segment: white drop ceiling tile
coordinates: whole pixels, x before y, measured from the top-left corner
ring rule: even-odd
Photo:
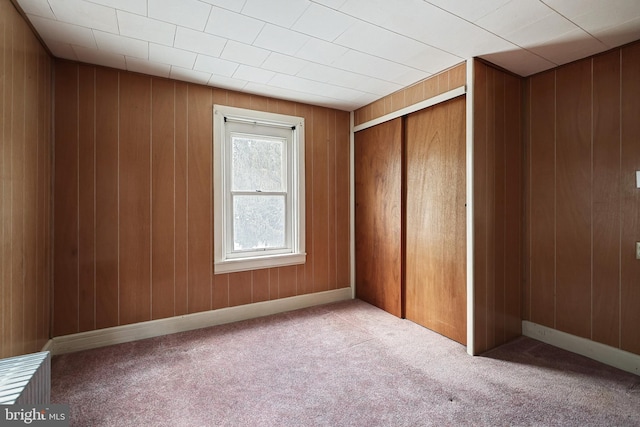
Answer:
[[[382,25],[388,18],[389,11],[395,6],[401,4],[401,2],[391,2],[384,0],[348,0],[338,9],[343,13],[355,18],[361,20],[378,25]]]
[[[194,65],[197,54],[179,49],[153,43],[149,43],[149,59],[152,61],[171,65],[183,68],[191,69]]]
[[[350,49],[315,38],[311,38],[307,42],[297,53],[295,56],[302,59],[312,62],[329,65],[330,64],[347,53]]]
[[[539,46],[562,35],[578,29],[576,25],[559,14],[552,13],[535,22],[529,24],[519,28],[506,36],[512,42],[523,47],[530,47]]]
[[[174,25],[127,12],[118,11],[117,14],[120,30],[120,34],[126,36],[142,40],[146,40],[155,43],[172,46],[174,42],[176,30],[176,26]]]
[[[78,46],[72,46],[77,56],[79,61],[119,69],[126,69],[126,64],[124,55],[116,54]]]
[[[313,0],[314,3],[320,4],[336,10],[340,9],[346,2],[348,0]]]
[[[299,92],[338,99],[347,100],[353,96],[361,95],[362,93],[351,89],[340,87],[305,79],[299,77],[280,74],[278,74],[270,81],[269,85]]]
[[[480,56],[494,64],[511,71],[521,76],[527,76],[541,72],[548,69],[553,68],[556,64],[531,52],[524,49],[517,48],[512,50],[492,53]]]
[[[200,0],[202,1],[221,8],[230,10],[236,12],[241,12],[246,0]]]
[[[515,32],[521,28],[539,21],[548,15],[555,12],[547,6],[539,1],[521,0],[511,0],[510,2],[491,13],[478,20],[476,23],[480,26],[494,33],[504,37]]]
[[[287,28],[290,28],[310,5],[310,1],[306,0],[247,0],[242,10],[243,14]]]
[[[353,87],[359,83],[365,77],[361,75],[347,71],[319,64],[309,64],[295,75],[299,77],[320,82],[331,82],[331,84],[348,87]]]
[[[96,44],[92,31],[88,28],[48,19],[33,15],[27,15],[30,21],[40,36],[46,41],[53,41],[90,48],[96,48]]]
[[[171,66],[167,64],[163,64],[159,63],[151,62],[147,60],[143,60],[138,58],[129,57],[125,57],[126,62],[127,70],[134,72],[156,76],[168,78],[170,77]]]
[[[341,69],[395,83],[404,85],[408,85],[429,75],[429,73],[422,72],[403,65],[380,58],[362,53],[354,50],[350,50],[342,56],[333,62],[332,66]]]
[[[640,17],[640,1],[616,0],[607,2],[591,9],[584,9],[582,14],[576,16],[572,19],[588,32],[592,33],[604,30],[636,18]]]
[[[45,43],[53,55],[57,58],[73,60],[77,61],[78,59],[76,54],[71,44],[52,41],[51,40]]]
[[[413,50],[402,56],[398,56],[395,58],[402,63],[419,70],[433,74],[461,62],[464,58],[460,56],[453,55],[449,53],[433,47],[425,45],[421,48],[416,48]]]
[[[221,58],[231,61],[253,66],[260,66],[268,56],[270,51],[253,46],[229,40],[226,45],[221,55]]]
[[[102,51],[128,56],[145,59],[148,59],[148,42],[143,41],[105,32],[94,30],[94,35],[98,49]]]
[[[118,26],[115,9],[81,0],[49,0],[50,6],[58,20],[80,26],[114,33],[118,33]]]
[[[374,25],[363,22],[357,22],[334,41],[336,43],[349,48],[400,63],[432,73],[440,70],[448,65],[459,62],[462,58],[432,47],[422,43]]]
[[[249,44],[253,43],[265,24],[264,22],[235,12],[216,7],[213,7],[206,26],[205,32],[229,39]]]
[[[245,92],[285,100],[290,100],[296,102],[301,102],[307,104],[341,109],[342,105],[349,104],[344,101],[318,95],[309,94],[283,88],[265,85],[253,82],[249,82],[244,89]],[[342,108],[350,112],[353,109]]]
[[[56,18],[47,0],[19,0],[18,3],[24,12],[29,15],[34,15],[55,20]]]
[[[405,87],[405,86],[398,84],[381,80],[371,77],[361,77],[358,83],[352,87],[355,89],[371,94],[375,95],[378,97],[385,96],[389,94],[399,90]]]
[[[265,49],[281,53],[287,55],[294,55],[310,38],[303,34],[287,29],[269,24],[266,24],[252,45]]]
[[[106,6],[112,7],[116,9],[130,12],[146,16],[147,14],[147,0],[88,0],[92,3],[100,4]]]
[[[170,73],[170,78],[183,81],[206,85],[211,77],[210,73],[184,68],[178,66],[172,65]]]
[[[341,34],[349,28],[355,21],[355,19],[345,14],[324,6],[313,3],[306,10],[293,26],[292,29],[303,33],[329,41],[333,41]]]
[[[412,0],[411,8],[397,8],[387,7],[385,17],[384,25],[391,30],[444,51],[454,54],[461,59],[468,58],[489,52],[510,48],[512,44],[490,32],[435,6],[420,0]]]
[[[474,22],[496,10],[510,1],[511,0],[484,0],[480,1],[476,0],[457,0],[453,1],[449,0],[425,0],[430,3],[466,20]]]
[[[233,76],[234,79],[238,79],[250,82],[254,82],[263,84],[267,84],[277,73],[259,68],[246,65],[240,65],[237,69]]]
[[[174,47],[194,52],[201,53],[212,56],[219,56],[222,52],[227,41],[226,39],[220,37],[183,27],[177,27],[176,35],[174,43]]]
[[[204,30],[211,10],[212,6],[196,0],[182,0],[178,1],[172,0],[148,0],[148,16],[155,19],[198,30]]]
[[[232,77],[239,65],[240,64],[229,61],[218,58],[205,55],[198,55],[194,66],[194,70],[202,71],[227,77]]]
[[[597,38],[609,47],[613,47],[623,45],[640,39],[640,18],[636,18],[620,25],[592,33]]]
[[[226,89],[241,91],[244,89],[248,82],[244,81],[235,79],[217,75],[213,74],[209,80],[207,84],[210,86]]]
[[[587,31],[591,33],[623,23],[634,19],[640,17],[640,2],[637,0],[610,0],[606,1],[600,0],[545,0],[545,3],[577,24]]]
[[[530,50],[539,55],[556,64],[560,65],[592,55],[606,50],[608,47],[581,29],[577,29],[552,40],[545,44],[531,48]]]
[[[261,66],[263,68],[272,71],[291,75],[295,75],[302,69],[310,63],[310,62],[290,56],[285,55],[275,52],[271,52],[267,58]]]

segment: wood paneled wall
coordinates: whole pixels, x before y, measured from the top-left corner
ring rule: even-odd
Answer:
[[[427,78],[417,83],[386,96],[358,109],[354,113],[354,125],[356,126],[391,113],[459,87],[466,85],[466,63],[464,62]]]
[[[521,132],[522,82],[520,78],[492,67],[481,61],[474,60],[474,156],[473,160],[474,174],[474,303],[474,353],[477,354],[502,344],[521,334],[522,232],[523,209],[522,205],[523,167],[523,149]]]
[[[635,259],[635,242],[640,240],[640,192],[635,183],[635,172],[640,168],[640,42],[567,65],[528,78],[525,85],[526,113],[525,117],[527,150],[526,223],[527,249],[524,304],[524,319],[640,355],[640,261]]]
[[[350,286],[349,245],[349,113],[328,109],[65,61],[55,61],[55,235],[53,336],[60,335],[345,287]],[[213,244],[212,119],[213,103],[302,116],[306,123],[306,234],[307,262],[303,265],[219,275],[213,275]]]
[[[50,314],[51,252],[50,222],[51,214],[51,60],[24,20],[8,0],[1,0],[0,5],[0,177],[0,242],[0,358],[39,351],[49,338]]]

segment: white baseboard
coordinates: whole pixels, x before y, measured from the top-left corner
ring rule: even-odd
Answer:
[[[186,331],[265,316],[328,303],[352,299],[352,291],[350,287],[345,288],[244,305],[168,318],[149,321],[56,337],[52,338],[44,347],[55,355],[95,348]]]
[[[638,375],[640,375],[640,355],[632,353],[613,347],[563,332],[551,328],[527,321],[522,321],[522,334],[526,336],[569,351],[579,354],[625,371]]]
[[[41,351],[51,351],[53,347],[53,343],[52,339],[49,339],[42,348]]]

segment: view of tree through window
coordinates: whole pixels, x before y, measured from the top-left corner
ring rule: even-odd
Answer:
[[[231,190],[233,201],[233,251],[252,250],[266,248],[278,248],[285,247],[286,187],[286,139],[258,137],[242,134],[236,134],[231,136],[231,176]]]

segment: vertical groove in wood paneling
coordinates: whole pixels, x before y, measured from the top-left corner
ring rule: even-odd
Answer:
[[[175,88],[173,82],[154,78],[152,82],[152,115],[151,132],[152,166],[151,207],[152,239],[151,250],[152,272],[152,319],[169,317],[175,315],[175,238],[176,232],[175,209],[175,158],[175,126],[174,122],[175,110]]]
[[[474,188],[473,192],[474,206],[474,248],[473,252],[474,260],[474,346],[473,353],[479,353],[489,348],[487,341],[487,331],[488,327],[487,316],[488,309],[487,304],[487,241],[489,237],[487,227],[489,219],[486,213],[489,188],[486,178],[487,172],[487,128],[488,124],[487,113],[487,94],[488,90],[487,77],[488,67],[483,63],[475,60],[474,67],[474,97],[474,149],[473,158]]]
[[[622,97],[621,102],[621,201],[620,205],[621,219],[620,237],[621,267],[620,273],[621,281],[620,346],[624,350],[640,355],[640,334],[638,330],[640,319],[640,260],[635,259],[635,242],[640,241],[640,189],[634,187],[634,172],[640,170],[640,122],[637,115],[640,110],[640,54],[640,42],[622,49],[621,56],[622,61],[621,90]]]
[[[556,101],[557,109],[557,137],[556,160],[558,166],[556,186],[559,203],[556,215],[557,226],[556,241],[556,305],[556,328],[584,338],[590,338],[591,296],[591,168],[591,60],[583,60],[558,69],[556,73],[557,79]]]
[[[36,202],[38,173],[37,166],[37,114],[38,110],[37,65],[36,51],[39,47],[30,41],[30,32],[29,28],[24,28],[25,74],[25,84],[24,95],[25,99],[24,122],[24,192],[23,196],[24,212],[23,224],[24,230],[24,249],[23,264],[29,267],[24,270],[24,286],[23,311],[24,315],[23,340],[23,352],[36,347],[37,293],[37,287],[36,276],[37,272],[36,253],[37,244],[36,240],[37,226],[36,222],[37,210]]]
[[[506,183],[508,179],[506,175],[505,122],[505,106],[506,102],[505,85],[505,74],[496,70],[494,74],[494,114],[495,143],[493,153],[495,175],[494,180],[494,213],[493,217],[495,222],[494,233],[494,283],[495,283],[493,296],[494,304],[493,328],[494,332],[494,345],[505,342],[505,308],[506,282],[505,273],[506,265],[505,261],[507,249],[506,244],[506,211],[507,207],[506,190]]]
[[[487,189],[485,205],[487,221],[485,225],[487,234],[485,258],[486,268],[486,311],[487,325],[486,336],[488,349],[496,346],[495,332],[496,320],[495,322],[496,312],[495,302],[496,296],[496,246],[495,235],[497,225],[495,215],[496,184],[495,180],[496,174],[495,154],[496,150],[496,136],[497,132],[495,119],[496,115],[496,78],[498,71],[491,67],[487,67],[487,79],[486,112],[487,116],[486,137],[486,151],[485,158],[486,164],[485,177]]]
[[[13,5],[9,1],[0,3],[0,99],[0,173],[2,177],[0,184],[0,322],[0,358],[39,351],[49,337],[50,321],[48,316],[51,256],[49,234],[51,227],[51,218],[48,203],[49,197],[51,138],[49,129],[52,104],[49,95],[51,80],[49,64],[51,60]]]
[[[151,229],[150,206],[150,127],[151,107],[150,102],[151,78],[131,73],[120,73],[119,129],[119,232],[119,303],[120,311],[119,320],[120,324],[127,324],[151,319],[150,306],[150,237]]]
[[[593,253],[592,260],[593,278],[592,313],[591,319],[593,340],[619,348],[619,316],[620,310],[619,297],[620,281],[618,276],[620,261],[620,211],[611,208],[620,204],[620,86],[620,51],[616,50],[605,55],[593,58],[593,163],[592,167],[593,181],[593,236]]]
[[[96,68],[95,97],[96,101],[95,148],[96,163],[94,172],[95,176],[95,274],[96,292],[95,296],[96,328],[112,327],[118,325],[119,299],[118,255],[119,251],[118,210],[118,156],[119,138],[118,134],[119,124],[118,102],[119,96],[119,80],[117,71],[100,68]],[[63,72],[58,63],[56,70],[56,81]],[[56,157],[60,155],[56,147]]]
[[[531,168],[529,202],[530,213],[529,240],[531,251],[529,255],[531,321],[549,327],[555,327],[555,199],[555,124],[555,71],[535,75],[529,79],[530,89],[529,96],[531,105],[530,118],[530,133],[529,162]]]
[[[188,173],[187,164],[188,154],[187,150],[188,128],[188,84],[183,82],[175,82],[174,109],[174,136],[175,140],[174,151],[174,171],[175,175],[174,192],[174,208],[175,234],[174,238],[175,248],[175,315],[188,314],[188,235],[187,198],[188,190],[187,183]]]
[[[78,245],[78,178],[77,167],[78,145],[78,106],[77,101],[78,65],[70,63],[62,63],[58,65],[55,86],[56,97],[55,102],[55,147],[56,151],[54,171],[55,175],[54,224],[55,235],[54,248],[54,282],[53,309],[56,314],[53,325],[53,335],[62,335],[78,332]]]
[[[505,75],[505,158],[506,162],[505,171],[506,178],[505,193],[506,202],[505,209],[505,309],[505,333],[504,342],[521,335],[522,326],[521,294],[523,263],[523,236],[522,232],[523,206],[523,146],[521,125],[522,121],[522,79],[514,76]]]
[[[79,331],[87,331],[95,329],[95,243],[95,218],[94,214],[95,198],[94,178],[95,174],[95,67],[80,64],[78,76],[78,165],[78,263],[79,267],[78,276],[78,287]]]
[[[336,218],[337,226],[336,231],[337,247],[336,254],[337,271],[336,288],[347,287],[350,283],[350,210],[350,183],[349,179],[350,175],[350,145],[349,124],[350,118],[349,113],[343,112],[337,112],[336,123],[336,155],[335,159],[336,167]]]
[[[313,160],[311,173],[313,177],[311,193],[313,217],[311,225],[313,236],[311,251],[313,257],[314,267],[313,282],[312,286],[313,292],[328,290],[329,279],[328,274],[329,265],[328,260],[328,244],[329,240],[328,231],[328,215],[329,197],[333,194],[328,185],[329,156],[327,140],[328,136],[328,128],[327,123],[328,119],[327,108],[315,107],[313,113],[314,120],[313,135],[309,148],[310,154]]]
[[[211,219],[212,197],[212,89],[194,85],[189,85],[188,124],[188,198],[187,202],[188,228],[188,304],[189,312],[194,312],[212,309],[212,269],[211,244],[212,228]]]
[[[25,90],[26,84],[25,45],[25,26],[15,25],[13,29],[13,42],[15,47],[10,58],[13,63],[13,92],[11,130],[11,143],[12,181],[11,202],[12,243],[11,260],[12,278],[11,285],[12,315],[14,320],[10,330],[14,343],[14,351],[24,352],[25,339],[24,334],[24,310],[25,288],[23,259],[25,250],[24,239],[24,218],[25,214],[24,195],[25,156],[24,158],[26,111],[26,95]]]

